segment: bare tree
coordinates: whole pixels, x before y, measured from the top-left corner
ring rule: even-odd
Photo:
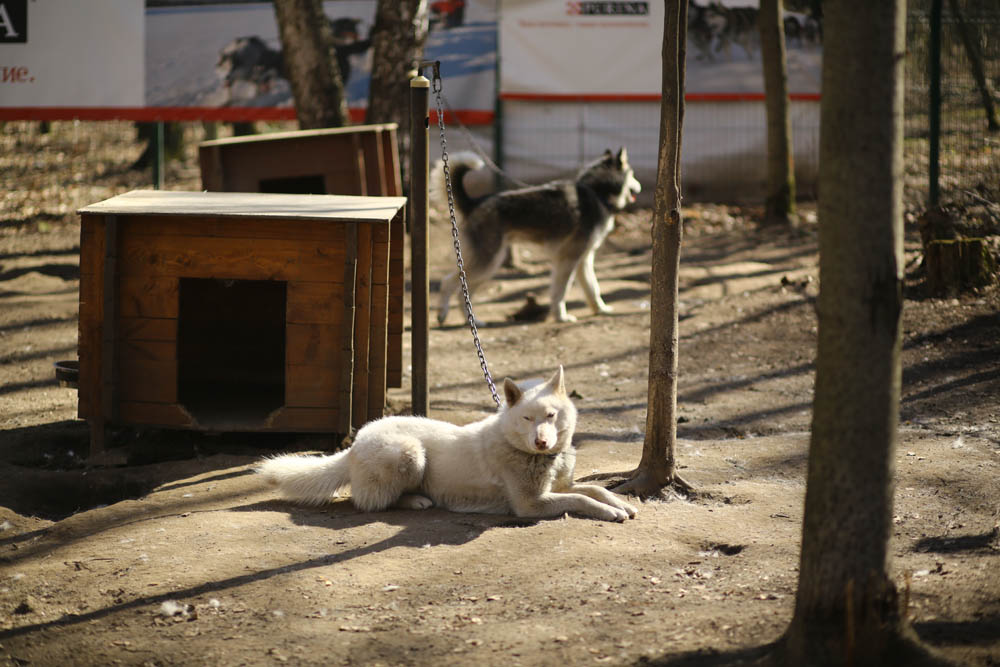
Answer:
[[[640,463],[629,479],[615,488],[616,492],[647,497],[661,494],[665,487],[672,486],[688,492],[692,487],[677,474],[675,455],[678,359],[678,273],[682,237],[680,157],[684,107],[684,86],[688,0],[666,0],[662,54],[662,93],[657,181],[655,186],[652,237],[652,252],[650,346],[646,432]]]
[[[979,45],[979,36],[974,25],[970,25],[965,19],[958,0],[949,0],[949,7],[954,18],[968,58],[970,69],[981,97],[987,121],[989,131],[995,131],[1000,130],[996,107],[993,100],[994,95],[985,72],[984,61]]]
[[[764,218],[769,223],[789,224],[791,215],[795,213],[795,186],[789,106],[785,39],[782,14],[782,0],[760,0],[758,20],[760,33],[767,122],[767,189]]]
[[[421,59],[428,32],[427,0],[377,0],[376,17],[372,35],[373,60],[367,112],[366,122],[402,122],[408,116],[409,74]]]
[[[820,277],[818,358],[798,585],[794,618],[770,659],[777,665],[898,665],[933,664],[934,658],[917,642],[906,621],[888,565],[888,542],[891,525],[895,446],[901,378],[900,363],[903,272],[902,172],[903,70],[905,43],[905,0],[844,0],[825,3],[825,45],[822,73],[819,210],[820,226]]]
[[[378,0],[375,24],[371,35],[373,52],[373,59],[366,122],[371,123],[397,122],[400,128],[398,134],[400,166],[405,170],[409,163],[409,141],[410,135],[408,126],[409,80],[413,69],[422,58],[428,30],[427,0]],[[404,183],[408,180],[404,173]]]
[[[291,85],[300,129],[309,129],[347,125],[349,119],[342,75],[337,60],[332,29],[323,11],[321,0],[273,0],[283,50],[284,72]]]

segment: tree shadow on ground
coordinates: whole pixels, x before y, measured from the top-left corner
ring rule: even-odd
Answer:
[[[769,645],[720,651],[712,649],[701,649],[679,653],[674,655],[667,655],[656,658],[642,658],[634,665],[660,667],[727,667],[731,665],[738,665],[755,664],[772,650],[773,645]]]
[[[992,644],[1000,634],[1000,615],[993,615],[965,621],[947,621],[939,620],[916,622],[913,626],[920,639],[935,647],[962,645],[968,646]]]
[[[210,595],[279,576],[342,563],[358,558],[398,548],[419,548],[442,545],[458,546],[473,541],[492,528],[531,526],[538,522],[499,515],[468,515],[433,509],[423,511],[397,510],[370,513],[358,511],[347,500],[326,505],[321,509],[300,507],[286,502],[270,500],[227,508],[237,512],[287,511],[296,525],[342,530],[370,523],[388,524],[402,529],[386,539],[314,558],[173,590],[159,594],[143,596],[83,613],[68,614],[57,619],[0,631],[0,641],[40,631],[88,623],[114,614],[133,613],[139,609],[160,604],[169,600],[181,600]],[[452,523],[452,530],[441,530],[441,521]]]
[[[914,545],[913,550],[919,552],[930,552],[942,554],[953,554],[961,552],[982,552],[987,554],[991,553],[1000,556],[1000,529],[995,527],[991,530],[980,534],[972,534],[956,536],[936,536],[923,538]]]

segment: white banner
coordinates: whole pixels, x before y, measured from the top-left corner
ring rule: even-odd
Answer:
[[[578,98],[594,100],[658,99],[662,88],[661,73],[664,10],[663,1],[598,0],[501,0],[500,56],[501,94],[507,99],[543,99]],[[687,95],[707,95],[710,100],[753,99],[764,94],[756,0],[691,1],[688,11],[687,57],[685,81]],[[784,12],[784,24],[789,91],[793,98],[807,99],[819,95],[822,55],[820,18],[801,13]]]
[[[144,105],[144,40],[145,10],[143,0],[0,0],[0,107],[135,107]]]
[[[501,92],[507,94],[620,96],[660,94],[660,46],[663,38],[663,1],[623,1],[501,0],[500,52]]]

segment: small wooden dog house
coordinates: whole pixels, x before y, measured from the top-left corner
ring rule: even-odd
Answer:
[[[397,196],[401,194],[397,146],[397,125],[391,124],[363,125],[239,136],[202,142],[198,147],[203,189],[211,191],[260,192],[302,194],[347,194],[377,196]]]
[[[397,124],[386,123],[238,136],[202,142],[198,147],[203,190],[207,191],[386,196],[400,196],[402,192],[397,144]],[[402,355],[405,231],[401,225],[391,229],[390,295],[389,346],[386,380],[389,387],[400,387],[402,383]]]
[[[219,431],[347,432],[384,412],[390,313],[390,263],[396,238],[402,238],[405,198],[397,197],[198,192],[134,191],[81,209],[81,269],[79,331],[79,415],[91,424],[92,455],[102,450],[106,424],[117,423]]]

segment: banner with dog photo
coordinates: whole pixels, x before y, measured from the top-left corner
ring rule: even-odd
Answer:
[[[539,2],[535,0],[502,0],[500,33],[501,71],[500,89],[503,96],[516,99],[570,97],[601,99],[659,96],[661,85],[660,71],[664,5],[655,1],[607,1]],[[686,84],[688,94],[764,94],[757,23],[758,5],[757,0],[693,0],[689,3]],[[794,96],[819,94],[821,59],[821,15],[818,1],[785,2],[786,6],[802,7],[802,11],[784,11],[789,89]]]
[[[193,6],[189,0],[147,0],[146,105],[159,108],[244,109],[253,118],[252,109],[290,109],[293,103],[290,86],[282,70],[281,46],[272,2],[204,2]],[[442,68],[448,78],[448,96],[458,109],[488,114],[491,120],[493,108],[496,30],[495,3],[490,0],[453,0],[429,2],[431,28],[425,48],[425,59],[442,61]],[[370,34],[374,23],[376,0],[326,0],[322,5],[332,27],[349,106],[355,120],[361,120],[367,100],[372,58]]]
[[[655,179],[659,127],[664,4],[653,0],[576,0],[570,1],[500,0],[500,95],[503,105],[505,163],[516,178],[531,181],[569,173],[605,149],[626,146],[638,178],[647,183]],[[688,109],[685,118],[682,163],[686,191],[700,197],[756,196],[765,180],[766,128],[757,0],[692,0],[689,4],[685,86]],[[821,0],[786,0],[784,18],[796,178],[801,192],[808,193],[815,182],[818,159],[819,100],[822,56]]]
[[[239,121],[295,119],[291,87],[283,72],[282,48],[273,3],[269,0],[105,0],[85,2],[77,0],[0,0],[0,32],[6,60],[0,66],[0,119],[40,119],[222,120]],[[430,30],[425,48],[425,59],[441,61],[449,101],[467,123],[490,123],[495,109],[495,74],[497,33],[496,0],[431,0],[428,4]],[[376,0],[325,0],[322,6],[331,26],[353,120],[360,121],[367,105],[372,55],[370,35],[375,20]]]

